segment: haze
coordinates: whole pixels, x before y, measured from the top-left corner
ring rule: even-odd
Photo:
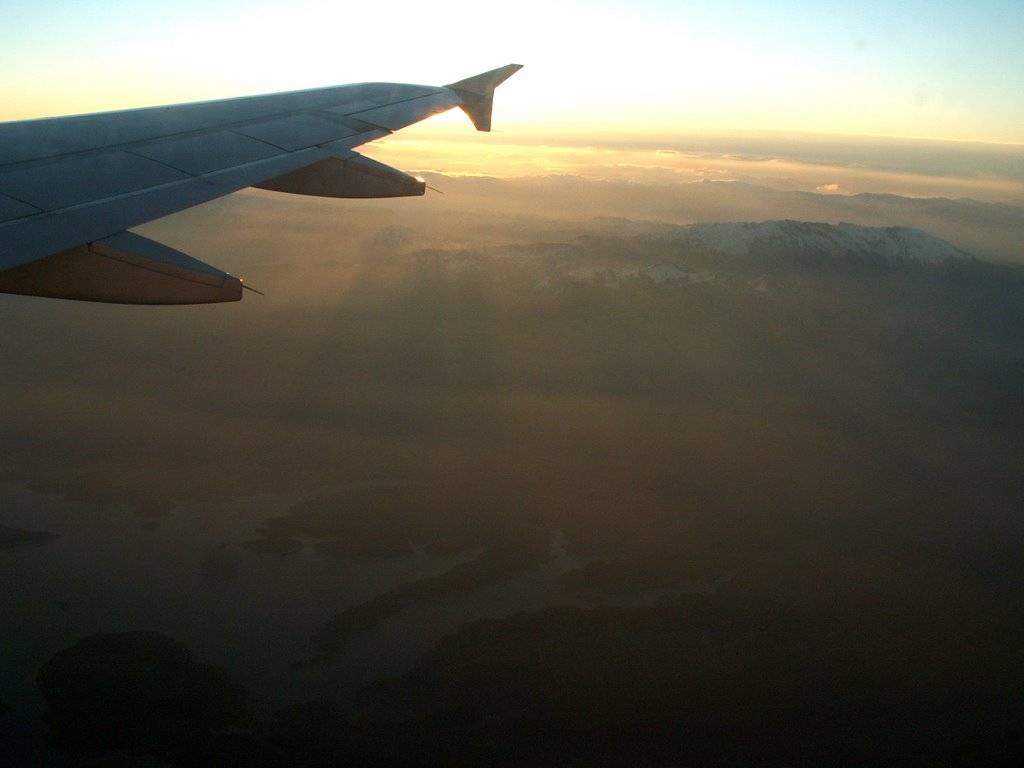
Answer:
[[[462,115],[444,116],[364,148],[369,156],[423,176],[434,190],[415,200],[325,200],[248,190],[140,227],[139,232],[240,275],[262,292],[231,306],[126,307],[2,296],[0,397],[0,759],[4,765],[1009,765],[1024,759],[1023,566],[1024,439],[1024,165],[1019,4],[930,5],[736,4],[520,4],[499,22],[452,3],[377,11],[322,3],[66,7],[42,2],[9,10],[0,38],[0,108],[9,119],[365,80],[448,82],[496,63],[521,59],[528,66],[499,91],[494,135],[475,135]],[[386,58],[371,28],[390,40]]]
[[[427,180],[445,193],[398,201],[321,201],[248,191],[146,226],[145,233],[238,272],[267,294],[229,307],[133,308],[7,297],[0,308],[7,331],[2,385],[5,549],[3,727],[11,761],[83,760],[124,748],[186,765],[212,759],[206,748],[248,765],[254,752],[279,756],[266,764],[331,764],[339,758],[434,762],[441,744],[458,744],[466,765],[510,755],[538,765],[565,751],[615,764],[748,759],[779,731],[769,762],[853,762],[912,754],[953,765],[970,750],[993,764],[1020,754],[1019,514],[1024,354],[1020,269],[975,261],[956,268],[727,262],[683,245],[673,221],[762,217],[885,218],[944,225],[958,246],[987,245],[1006,262],[1014,256],[1007,231],[972,231],[972,215],[1011,227],[1021,210],[1004,204],[792,192],[747,183],[614,180],[580,177],[450,177],[433,173]],[[101,704],[153,695],[113,684],[111,661],[127,654],[210,689],[164,722],[170,742],[152,725],[127,725]],[[88,700],[75,699],[65,669],[92,670]],[[220,723],[244,724],[248,742],[227,744],[217,735]],[[835,735],[853,717],[871,738]],[[809,725],[806,708],[832,713]],[[593,729],[621,736],[591,743]]]

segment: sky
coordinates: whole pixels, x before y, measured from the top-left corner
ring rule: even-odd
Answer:
[[[199,663],[223,666],[255,689],[264,706],[338,697],[395,674],[462,621],[484,617],[410,673],[369,691],[397,696],[378,712],[391,747],[412,732],[521,755],[477,724],[548,723],[555,756],[562,731],[587,748],[606,749],[594,721],[635,750],[631,722],[654,722],[668,744],[693,748],[677,713],[691,712],[726,744],[778,746],[816,710],[823,747],[831,733],[860,738],[867,763],[891,728],[918,760],[944,762],[1007,733],[1022,744],[1020,467],[1024,461],[1024,326],[1020,234],[1024,229],[1024,5],[1022,1],[573,0],[334,2],[311,0],[0,0],[0,121],[128,108],[368,81],[447,83],[515,61],[526,66],[497,91],[494,134],[477,134],[458,110],[359,149],[443,191],[405,200],[331,200],[248,189],[140,226],[141,234],[234,273],[264,293],[230,306],[145,308],[4,296],[0,312],[7,339],[0,379],[0,547],[6,526],[60,535],[49,543],[1,553],[7,571],[0,606],[0,748],[41,734],[37,673],[46,659],[90,633],[152,628],[189,645]],[[688,255],[676,225],[769,219],[921,228],[986,261],[961,272],[821,268],[739,271]],[[343,665],[291,669],[340,618],[362,631]],[[726,597],[691,622],[684,593],[722,584]],[[401,715],[409,702],[431,714],[459,714],[449,730]],[[524,615],[562,599],[575,580],[586,608]],[[674,287],[639,278],[653,265],[691,275]],[[375,497],[415,500],[380,526]],[[437,532],[403,556],[408,540],[436,514]],[[284,740],[305,723],[296,709],[276,723]],[[553,561],[528,571],[537,534]],[[324,494],[323,506],[291,505]]]
[[[497,129],[522,133],[574,135],[589,131],[638,134],[680,131],[762,130],[936,138],[1024,144],[1024,6],[1019,0],[860,2],[653,0],[574,2],[566,0],[522,0],[504,7],[460,0],[374,4],[295,0],[287,4],[262,0],[181,0],[78,2],[0,0],[0,119],[7,120],[217,98],[360,81],[388,81],[442,84],[515,61],[527,67],[501,89],[495,116]]]

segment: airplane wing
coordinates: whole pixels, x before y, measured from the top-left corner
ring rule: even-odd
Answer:
[[[126,230],[132,227],[250,186],[298,194],[361,198],[423,195],[424,182],[356,153],[353,149],[438,113],[460,106],[480,131],[490,131],[493,90],[522,66],[513,64],[444,86],[367,83],[198,103],[0,124],[0,292],[117,303],[182,304],[240,300],[242,280],[162,244]]]

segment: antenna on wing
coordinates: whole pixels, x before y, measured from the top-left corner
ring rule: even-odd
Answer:
[[[266,294],[245,284],[244,281],[240,281],[243,289],[246,289],[258,294],[258,295],[265,296]]]

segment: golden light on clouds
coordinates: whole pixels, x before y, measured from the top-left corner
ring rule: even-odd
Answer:
[[[660,184],[712,181],[742,182],[776,189],[833,194],[888,193],[919,197],[972,198],[991,202],[1024,202],[1024,153],[1017,153],[1018,173],[995,174],[1001,160],[988,158],[986,173],[978,158],[986,158],[983,146],[977,155],[965,154],[946,168],[935,161],[936,154],[956,148],[927,142],[904,142],[902,151],[867,139],[855,141],[837,137],[782,135],[770,141],[752,133],[749,138],[719,139],[711,135],[670,133],[620,134],[611,131],[584,136],[557,132],[545,133],[533,126],[517,125],[506,133],[467,134],[468,120],[456,109],[448,121],[431,120],[364,147],[363,152],[382,162],[413,172],[435,172],[450,176],[491,176],[509,178],[558,175],[580,176],[596,180]],[[1014,147],[1006,147],[1007,156],[1013,159]]]

